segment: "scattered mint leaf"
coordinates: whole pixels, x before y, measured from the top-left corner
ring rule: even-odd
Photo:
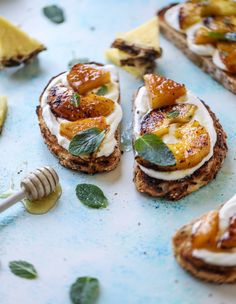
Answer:
[[[55,5],[51,5],[43,8],[43,12],[46,17],[51,21],[54,23],[59,24],[64,22],[65,21],[64,14],[63,10],[59,7]]]
[[[102,86],[97,90],[96,95],[102,96],[106,94],[108,91],[108,87],[105,85]]]
[[[173,118],[178,117],[180,113],[179,110],[174,110],[168,113],[167,114],[167,118]]]
[[[11,271],[11,272],[20,277],[28,279],[33,279],[37,278],[37,272],[34,266],[31,264],[25,261],[12,261],[9,263],[9,267]]]
[[[79,107],[80,103],[80,98],[81,98],[79,94],[79,93],[76,92],[75,94],[74,92],[71,98],[71,102],[73,106],[78,107]]]
[[[106,208],[108,205],[108,201],[103,192],[98,186],[91,184],[78,184],[76,188],[76,194],[79,200],[85,205],[91,208],[99,209],[102,208]]]
[[[96,301],[99,295],[99,283],[98,279],[90,277],[79,277],[72,285],[70,289],[70,298],[73,304],[94,304]]]
[[[218,40],[229,41],[236,41],[236,32],[225,33],[215,32],[211,31],[213,32],[209,32],[209,36]]]
[[[101,130],[95,127],[88,129],[80,132],[76,135],[73,138],[70,143],[69,147],[69,151],[72,155],[76,156],[85,155],[94,152],[94,150],[95,152],[102,142],[105,136],[105,130],[101,131]]]
[[[172,166],[176,164],[176,161],[174,156],[172,152],[168,147],[162,140],[160,137],[154,134],[146,134],[142,136],[141,136],[136,140],[134,145],[135,149],[140,157],[154,164],[161,166]]]
[[[75,58],[71,60],[70,60],[68,64],[69,69],[70,69],[75,65],[79,63],[84,64],[89,62],[90,60],[87,58]]]

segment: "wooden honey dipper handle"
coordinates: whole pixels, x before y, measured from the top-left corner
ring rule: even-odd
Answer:
[[[47,196],[54,191],[59,182],[59,178],[56,172],[53,168],[45,166],[32,172],[26,177],[22,180],[21,185],[21,190],[6,199],[0,203],[0,212],[2,212],[24,198],[26,198],[32,201],[40,199]]]

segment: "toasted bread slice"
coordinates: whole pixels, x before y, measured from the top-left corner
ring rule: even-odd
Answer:
[[[4,18],[0,16],[0,67],[8,67],[20,65],[21,63],[25,63],[35,56],[40,52],[46,49],[44,45],[36,40],[30,37],[16,26],[11,23]]]
[[[92,154],[86,158],[72,155],[64,148],[59,144],[56,136],[52,134],[48,128],[46,123],[44,120],[42,113],[42,107],[39,105],[36,110],[37,116],[38,114],[39,125],[43,138],[49,149],[59,160],[59,163],[65,167],[73,170],[78,171],[84,172],[90,174],[105,172],[108,172],[116,168],[120,160],[121,153],[120,146],[120,129],[118,128],[115,134],[115,137],[117,141],[117,145],[116,145],[112,154],[107,157],[105,156],[100,157],[96,157]],[[48,85],[47,85],[44,90],[40,97],[40,103],[41,105],[41,100],[44,92]],[[54,79],[58,75],[50,80],[48,84]],[[102,65],[98,63],[94,63],[97,65]],[[118,102],[121,100],[119,98]]]
[[[226,140],[227,137],[221,125],[215,115],[210,109],[209,106],[205,105],[209,113],[213,120],[215,129],[217,134],[217,139],[216,143],[214,147],[213,156],[201,167],[197,170],[191,175],[179,180],[166,180],[156,179],[149,176],[142,171],[137,163],[135,164],[134,175],[134,182],[138,191],[149,195],[155,197],[165,198],[172,201],[178,200],[193,192],[197,190],[208,183],[215,178],[226,156],[227,150],[228,150]]]
[[[186,35],[177,31],[166,23],[164,16],[167,10],[177,3],[171,5],[164,8],[157,13],[159,18],[160,31],[165,37],[173,43],[191,60],[197,65],[205,72],[211,75],[214,79],[220,83],[227,89],[236,94],[236,75],[227,72],[217,67],[213,62],[211,57],[207,56],[201,56],[193,52],[189,49],[187,44]]]
[[[220,283],[232,283],[236,281],[236,267],[220,266],[209,264],[202,260],[193,256],[192,252],[193,250],[191,242],[192,226],[200,219],[197,219],[192,222],[184,226],[177,231],[173,237],[173,250],[177,261],[180,265],[182,267],[193,275],[198,278],[209,282]]]

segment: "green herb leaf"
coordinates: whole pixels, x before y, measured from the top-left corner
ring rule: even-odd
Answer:
[[[75,94],[74,92],[71,98],[71,101],[69,102],[71,102],[73,106],[78,107],[79,107],[80,103],[80,97],[79,93],[76,92]]]
[[[52,6],[47,6],[43,8],[43,11],[44,15],[54,23],[55,23],[59,24],[64,22],[65,21],[64,14],[62,9],[55,5],[50,5]]]
[[[91,184],[78,184],[76,188],[76,194],[79,200],[85,205],[91,208],[99,209],[102,208],[106,208],[108,205],[108,201],[103,192],[100,188],[95,185]]]
[[[84,64],[89,62],[90,60],[87,58],[73,58],[73,59],[69,61],[68,66],[70,70],[74,65],[75,65],[79,63]]]
[[[108,91],[108,87],[105,85],[104,85],[100,87],[96,93],[96,95],[102,96],[106,94]]]
[[[174,110],[168,113],[167,114],[167,118],[174,118],[178,116],[179,116],[180,113],[179,110]]]
[[[20,277],[28,279],[33,279],[37,278],[37,272],[33,265],[25,261],[11,261],[9,264],[9,269],[10,267],[11,272]]]
[[[70,289],[70,297],[73,304],[91,304],[95,303],[98,297],[99,293],[99,283],[98,279],[90,277],[79,277],[72,285]]]
[[[154,164],[161,166],[172,166],[176,164],[176,161],[174,156],[172,152],[159,136],[152,134],[145,134],[137,139],[134,144],[135,148],[139,156],[148,161]]]
[[[70,143],[69,147],[69,151],[72,155],[76,156],[85,155],[93,152],[96,151],[102,142],[105,136],[105,130],[101,131],[101,130],[95,127],[80,132],[76,135],[73,138]]]
[[[215,32],[211,31],[213,32],[209,32],[209,36],[218,40],[229,41],[236,41],[236,32],[225,33]]]

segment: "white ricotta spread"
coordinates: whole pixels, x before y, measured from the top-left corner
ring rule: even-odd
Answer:
[[[225,71],[228,71],[228,69],[221,59],[220,56],[219,51],[216,49],[213,55],[213,58],[212,59],[214,64],[221,69]]]
[[[119,89],[118,76],[115,67],[112,65],[99,66],[95,65],[90,65],[98,69],[104,69],[110,72],[111,78],[111,82],[108,86],[108,92],[103,97],[109,98],[114,101],[115,106],[114,110],[110,115],[106,117],[106,121],[110,128],[97,154],[97,157],[105,156],[109,156],[113,152],[116,145],[117,141],[115,137],[115,133],[120,122],[122,118],[122,111],[121,107],[118,102],[119,96]],[[60,135],[60,124],[63,122],[68,122],[68,120],[62,119],[57,117],[53,114],[47,101],[48,94],[50,89],[57,84],[63,84],[65,88],[69,87],[67,80],[67,72],[66,72],[54,78],[48,85],[43,94],[41,101],[42,112],[43,118],[47,126],[51,133],[57,137],[58,143],[60,145],[67,150],[68,150],[70,142],[68,139]],[[62,90],[64,89],[62,86]]]
[[[210,264],[222,266],[235,266],[236,264],[236,248],[229,252],[215,252],[204,249],[197,249],[193,250],[193,256],[194,256],[203,260],[207,263]],[[236,195],[234,195],[228,202],[224,204],[222,208],[219,211],[219,228],[222,233],[228,228],[230,219],[232,216],[236,214]],[[197,222],[193,227],[192,233],[194,233],[195,228],[194,227],[200,222]]]
[[[196,105],[198,107],[192,119],[193,120],[197,120],[201,125],[205,127],[210,137],[210,142],[211,146],[209,154],[197,165],[193,167],[188,169],[165,172],[158,171],[151,169],[149,169],[143,166],[139,165],[140,169],[146,174],[151,177],[156,179],[169,180],[176,180],[181,179],[192,174],[202,166],[206,162],[211,158],[213,154],[213,150],[217,139],[217,135],[215,130],[213,121],[208,111],[204,105],[191,91],[187,91],[187,94],[176,101],[176,103],[182,103],[184,102]],[[141,122],[145,115],[151,111],[151,108],[149,104],[149,100],[146,88],[144,86],[139,89],[135,102],[134,128],[134,135],[136,139],[140,133],[140,128]],[[176,143],[176,138],[172,135],[172,131],[164,136],[163,135],[163,140],[166,144],[169,143]]]
[[[164,16],[165,20],[168,24],[170,26],[176,30],[180,32],[182,32],[184,31],[180,28],[179,19],[180,8],[182,7],[182,4],[178,4],[174,6],[173,6],[166,11]]]

